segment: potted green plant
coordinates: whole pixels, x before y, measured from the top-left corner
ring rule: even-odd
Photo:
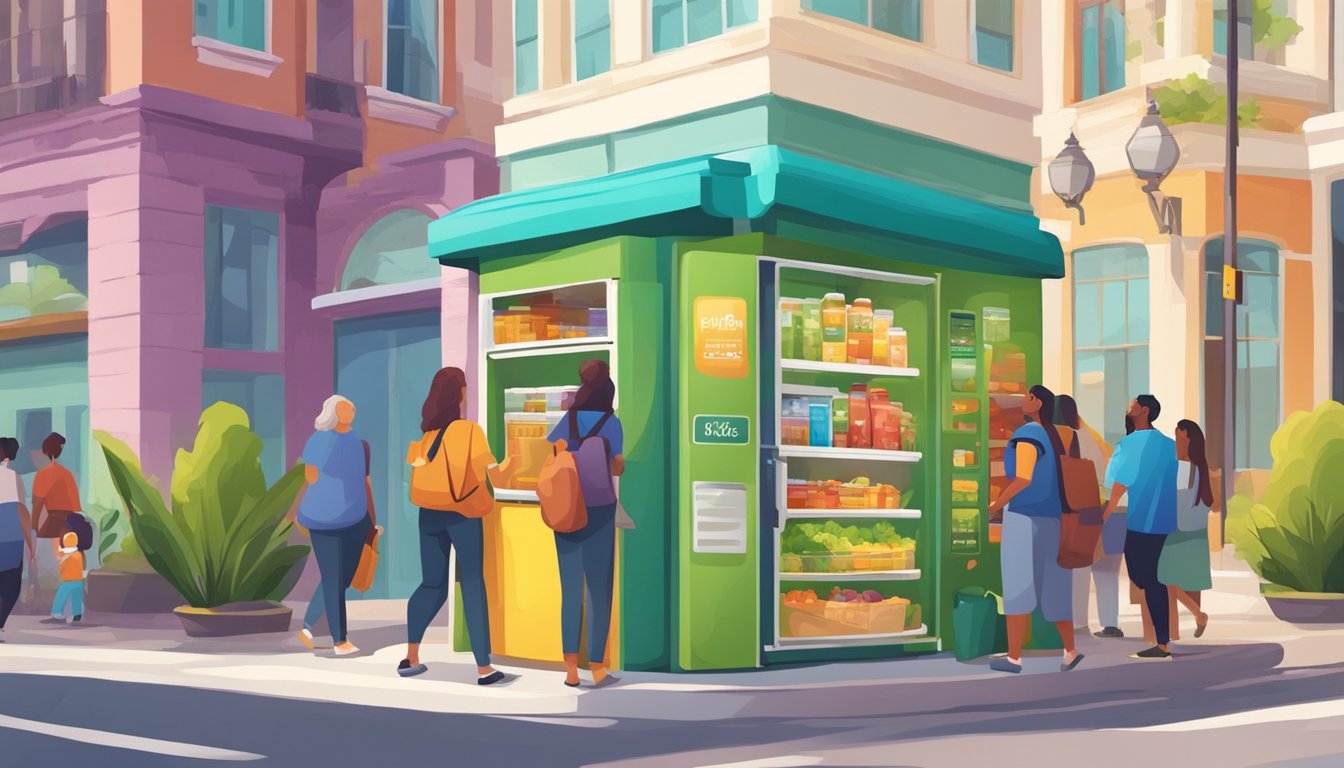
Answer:
[[[1299,412],[1289,417],[1272,438],[1273,471],[1260,499],[1248,507],[1234,498],[1229,511],[1241,506],[1244,511],[1229,518],[1228,532],[1239,554],[1267,583],[1260,588],[1276,617],[1292,623],[1344,623],[1344,481],[1344,405],[1328,400],[1311,413]]]
[[[95,568],[88,574],[88,591],[86,602],[90,611],[118,613],[169,613],[182,602],[176,590],[150,566],[130,529],[130,521],[120,508],[90,503],[84,510],[94,524],[97,538]]]
[[[230,403],[217,403],[203,412],[192,451],[179,450],[175,460],[169,504],[144,474],[129,446],[103,432],[94,433],[106,456],[112,481],[129,514],[131,528],[150,566],[167,580],[187,604],[174,609],[188,635],[212,637],[288,630],[292,611],[280,603],[289,575],[301,565],[310,548],[288,543],[292,526],[285,519],[304,482],[302,465],[296,466],[268,489],[260,461],[262,442],[251,430],[245,411]]]

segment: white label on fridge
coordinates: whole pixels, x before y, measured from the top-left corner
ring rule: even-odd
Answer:
[[[697,482],[693,484],[693,553],[742,554],[746,553],[747,533],[747,494],[745,485],[731,483]]]

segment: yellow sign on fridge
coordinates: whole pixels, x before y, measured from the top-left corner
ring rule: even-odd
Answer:
[[[705,375],[732,379],[748,377],[749,365],[747,347],[747,303],[745,299],[736,297],[698,297],[694,304],[694,350],[696,369]]]

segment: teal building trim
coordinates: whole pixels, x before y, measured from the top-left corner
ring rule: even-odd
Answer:
[[[590,232],[592,241],[613,233],[612,227],[640,224],[626,234],[650,234],[660,217],[670,217],[663,235],[721,235],[725,221],[751,220],[754,229],[772,234],[793,212],[830,221],[836,230],[860,229],[917,246],[933,246],[944,252],[946,264],[999,274],[1053,279],[1064,275],[1063,253],[1057,238],[1041,230],[1037,218],[965,197],[770,144],[753,148],[669,162],[612,175],[502,194],[469,204],[429,224],[429,253],[444,262],[474,264],[503,255],[508,246]],[[886,250],[879,254],[896,260],[903,254]]]
[[[501,157],[503,190],[515,191],[587,179],[688,158],[718,154],[765,145],[811,155],[1023,213],[1031,213],[1031,182],[1034,166],[821,107],[776,96],[763,96],[629,129]]]

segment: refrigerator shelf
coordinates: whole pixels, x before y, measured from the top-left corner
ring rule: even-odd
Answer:
[[[922,459],[922,453],[916,452],[844,448],[839,448],[788,445],[778,447],[780,458],[856,460],[861,461],[904,463],[919,463]]]
[[[793,573],[779,572],[780,582],[813,581],[912,581],[919,580],[922,576],[922,572],[919,568],[909,570],[869,571],[829,572],[807,573]]]
[[[869,377],[894,377],[915,378],[920,376],[920,370],[911,368],[898,368],[887,366],[868,365],[828,362],[823,362],[786,358],[779,361],[783,371],[794,371],[824,373],[841,373]]]
[[[796,638],[778,637],[775,646],[765,646],[765,651],[823,649],[859,646],[898,644],[913,642],[933,641],[937,638],[930,637],[927,625],[922,625],[918,628],[897,633],[848,635],[839,636],[801,637]]]
[[[497,344],[488,349],[487,355],[492,358],[524,357],[571,353],[597,348],[611,348],[615,342],[609,337],[585,337],[577,338],[502,344]]]
[[[923,511],[916,509],[842,509],[786,509],[786,517],[792,519],[856,519],[865,518],[888,519],[920,519]]]

